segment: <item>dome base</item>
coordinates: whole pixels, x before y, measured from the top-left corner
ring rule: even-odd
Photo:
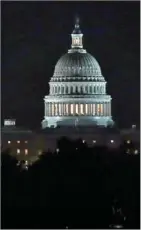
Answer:
[[[112,126],[114,123],[112,119],[112,117],[108,116],[104,117],[94,116],[85,117],[77,116],[72,116],[74,117],[69,116],[67,117],[60,116],[56,117],[45,117],[45,118],[42,122],[42,127],[43,129],[49,127],[54,127],[54,128],[58,126],[104,126],[106,127],[110,125]]]

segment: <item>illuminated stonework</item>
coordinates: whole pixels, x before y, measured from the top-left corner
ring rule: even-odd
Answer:
[[[45,109],[45,114],[44,119],[42,122],[42,128],[54,126],[54,127],[64,125],[76,125],[76,119],[77,121],[77,125],[100,125],[105,126],[113,124],[111,113],[111,96],[106,94],[106,82],[101,72],[101,68],[95,58],[84,50],[82,40],[83,35],[79,27],[79,22],[80,21],[76,20],[75,28],[71,35],[72,37],[72,42],[71,49],[64,55],[60,58],[55,67],[54,73],[49,83],[50,88],[49,95],[44,97]]]

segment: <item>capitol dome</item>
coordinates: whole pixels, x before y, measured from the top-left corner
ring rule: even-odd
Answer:
[[[45,114],[44,119],[42,122],[42,127],[44,128],[53,126],[55,127],[59,125],[60,126],[78,125],[82,126],[93,125],[99,125],[106,126],[109,124],[113,123],[111,115],[111,97],[106,94],[106,82],[102,74],[100,66],[96,59],[83,48],[83,43],[82,41],[83,35],[81,32],[78,19],[76,19],[75,27],[71,35],[72,39],[71,49],[59,59],[55,67],[53,75],[49,83],[49,89],[50,87],[49,95],[44,97],[45,107]]]
[[[84,51],[84,49],[82,53],[82,50],[78,50],[77,52],[71,52],[67,53],[60,58],[56,64],[54,74],[52,80],[56,80],[56,77],[63,77],[64,79],[64,76],[76,76],[76,74],[82,77],[86,77],[84,76],[91,77],[102,77],[101,69],[98,63],[94,57],[90,54]]]

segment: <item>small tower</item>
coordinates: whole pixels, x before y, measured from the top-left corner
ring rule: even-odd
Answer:
[[[75,22],[75,27],[71,35],[72,37],[72,43],[71,47],[74,48],[83,48],[82,40],[83,34],[82,34],[80,29],[79,22],[80,21],[78,17],[76,17]]]

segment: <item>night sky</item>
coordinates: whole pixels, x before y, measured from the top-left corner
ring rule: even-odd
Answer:
[[[119,127],[128,127],[134,124],[139,125],[140,117],[140,1],[110,2],[95,2],[38,2],[2,2],[2,11],[1,15],[2,23],[2,29],[1,33],[2,39],[2,61],[1,65],[2,69],[2,119],[7,118],[16,118],[18,125],[23,127],[36,128],[40,127],[44,114],[44,106],[43,97],[48,94],[49,89],[48,83],[53,73],[55,65],[60,56],[67,52],[71,45],[71,33],[73,29],[75,14],[79,15],[80,19],[81,29],[84,35],[83,43],[86,50],[96,58],[100,65],[104,76],[107,82],[107,91],[112,97],[112,112],[113,118]]]

